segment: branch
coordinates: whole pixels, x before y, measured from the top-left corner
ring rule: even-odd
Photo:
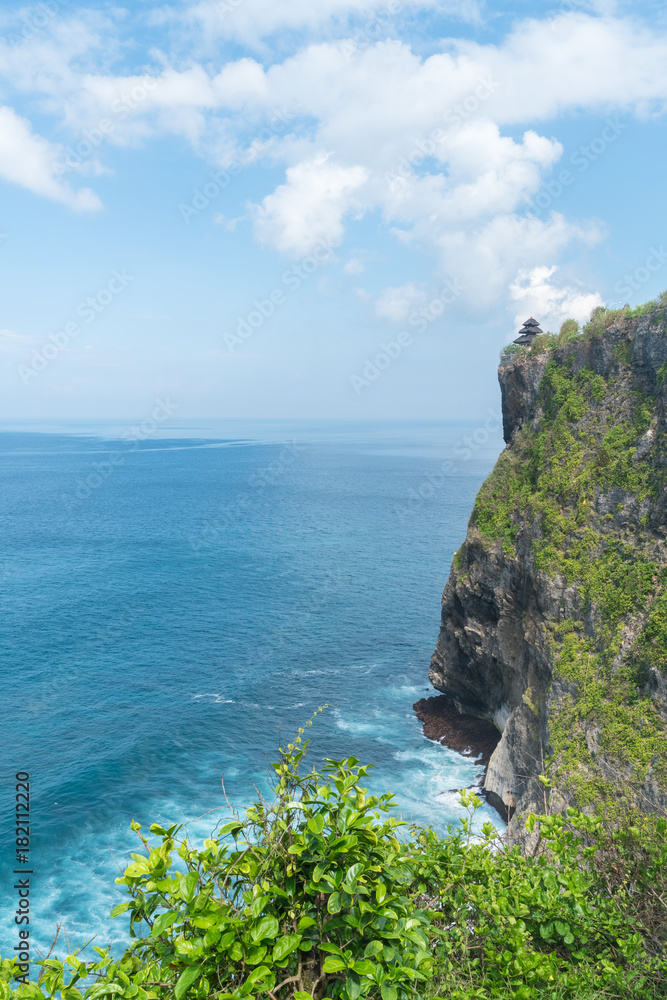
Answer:
[[[57,941],[61,928],[61,924],[57,922],[56,928],[56,932],[55,936],[48,953],[46,957],[45,961],[49,958]],[[38,978],[37,985],[39,985],[42,979],[46,972],[46,968],[44,965],[41,970]]]
[[[274,987],[275,992],[280,989],[286,985],[292,982],[299,982],[301,976],[297,975],[296,976],[292,976],[286,979],[278,985]]]

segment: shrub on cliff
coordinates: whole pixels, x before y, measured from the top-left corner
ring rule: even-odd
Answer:
[[[580,335],[580,329],[578,321],[571,318],[565,320],[561,325],[557,340],[557,347],[565,346],[566,344]]]
[[[504,845],[491,823],[475,834],[472,819],[481,802],[475,794],[461,793],[461,804],[469,813],[445,836],[412,827],[412,837],[398,838],[400,822],[389,813],[393,797],[369,795],[360,782],[368,771],[354,759],[327,761],[321,771],[298,772],[307,748],[300,733],[275,763],[274,801],[259,801],[197,849],[177,836],[178,828],[151,827],[153,844],[133,825],[144,846],[118,881],[130,897],[113,912],[129,914],[132,943],[118,960],[99,948],[96,962],[85,962],[77,955],[44,961],[39,981],[11,986],[19,970],[9,959],[0,966],[0,1000],[41,1000],[58,995],[64,1000],[140,1000],[247,1000],[258,999],[331,1000],[500,997],[531,1000],[543,997],[579,998],[599,996],[646,999],[665,995],[664,925],[646,916],[656,911],[641,897],[649,883],[662,897],[667,849],[648,829],[625,832],[623,843],[601,837],[600,821],[570,810],[568,816],[532,818],[541,835],[532,855]],[[639,841],[652,847],[639,853],[631,846]]]

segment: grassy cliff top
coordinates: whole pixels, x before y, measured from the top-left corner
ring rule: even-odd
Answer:
[[[600,335],[611,326],[621,320],[636,320],[646,316],[657,319],[664,318],[667,310],[667,290],[656,299],[635,307],[625,306],[621,308],[611,309],[600,306],[593,311],[589,320],[582,328],[575,319],[568,319],[563,322],[558,333],[548,331],[538,336],[531,345],[521,345],[510,343],[502,348],[500,354],[501,365],[509,363],[515,358],[527,355],[535,355],[565,347],[569,344],[581,339],[590,339]]]

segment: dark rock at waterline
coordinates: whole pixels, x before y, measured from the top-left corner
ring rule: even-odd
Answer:
[[[439,742],[464,756],[479,758],[478,763],[486,767],[501,737],[500,733],[493,723],[473,716],[460,713],[452,701],[446,694],[418,700],[413,707],[416,714],[424,726],[424,733],[427,738]]]

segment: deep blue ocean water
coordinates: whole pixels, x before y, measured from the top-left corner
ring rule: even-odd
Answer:
[[[460,814],[453,789],[472,784],[481,772],[477,764],[425,739],[411,704],[432,692],[427,671],[439,626],[440,598],[453,553],[463,539],[476,492],[502,446],[499,428],[490,434],[480,425],[376,423],[215,424],[166,421],[163,427],[123,439],[128,426],[71,424],[56,428],[0,425],[2,504],[0,647],[2,661],[0,828],[0,955],[14,948],[14,773],[23,769],[31,774],[32,937],[47,948],[60,921],[73,947],[96,932],[96,944],[122,943],[126,924],[106,916],[123,895],[113,880],[138,842],[128,823],[188,821],[191,838],[204,838],[225,815],[220,777],[233,804],[242,808],[262,789],[279,740],[291,737],[320,704],[329,706],[312,727],[312,760],[351,755],[374,764],[372,788],[395,791],[404,818],[443,829]]]

